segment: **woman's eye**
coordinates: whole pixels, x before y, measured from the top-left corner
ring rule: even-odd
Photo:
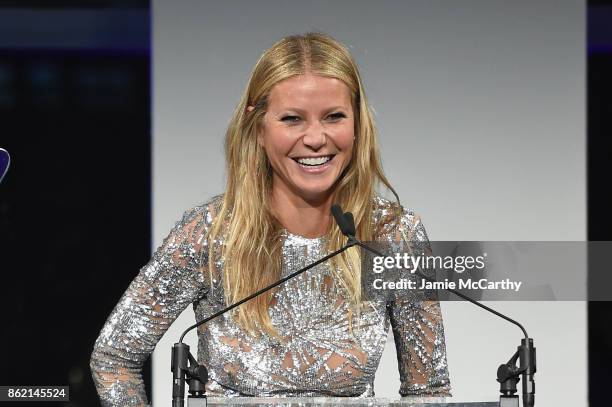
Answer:
[[[281,118],[281,121],[288,123],[296,123],[300,121],[300,117],[298,116],[292,115],[288,115]]]
[[[345,114],[341,112],[336,112],[338,113],[333,113],[329,115],[328,116],[328,120],[333,121],[337,121],[343,118],[347,118]]]

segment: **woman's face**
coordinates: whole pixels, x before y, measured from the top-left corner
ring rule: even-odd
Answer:
[[[263,125],[258,137],[258,141],[265,151],[273,170],[273,189],[282,189],[291,195],[297,196],[307,201],[319,201],[329,196],[336,182],[351,159],[354,141],[354,122],[353,111],[349,89],[343,82],[337,79],[309,74],[303,74],[281,81],[273,87],[268,99],[268,108],[263,120]]]

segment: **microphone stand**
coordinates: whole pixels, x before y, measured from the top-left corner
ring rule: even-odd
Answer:
[[[217,312],[187,328],[180,337],[179,342],[174,344],[172,348],[171,365],[171,370],[173,374],[172,407],[184,407],[184,401],[185,381],[187,380],[190,395],[189,398],[202,398],[206,399],[205,389],[205,385],[208,380],[208,370],[202,365],[200,365],[190,352],[188,344],[183,343],[184,336],[190,331],[208,322],[279,285],[332,258],[359,243],[354,237],[348,239],[348,242],[341,248],[327,255],[313,263],[293,273],[233,304]]]
[[[524,327],[516,321],[454,289],[445,288],[445,290],[516,325],[522,330],[524,337],[516,352],[508,362],[499,366],[497,373],[497,380],[500,384],[500,407],[519,407],[516,385],[522,376],[523,407],[533,407],[535,402],[535,385],[533,376],[536,371],[536,351],[533,343],[533,339],[529,337]],[[342,232],[347,237],[349,242],[381,257],[388,257],[358,240],[355,236],[355,228],[353,216],[350,212],[343,213],[338,205],[333,205],[332,213]],[[423,273],[419,264],[419,268],[415,271],[418,276],[430,282],[436,282],[435,278],[430,277]],[[515,366],[518,359],[519,367]]]

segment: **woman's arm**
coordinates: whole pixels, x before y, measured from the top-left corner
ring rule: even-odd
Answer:
[[[93,379],[103,406],[143,406],[147,403],[141,372],[142,366],[170,325],[189,304],[206,295],[208,282],[204,277],[200,264],[207,268],[208,255],[205,235],[208,229],[206,211],[202,206],[186,212],[154,254],[148,264],[142,268],[108,318],[95,343],[90,363]]]
[[[396,346],[401,385],[399,391],[402,396],[415,395],[440,396],[450,396],[450,385],[446,353],[444,330],[439,301],[418,299],[408,296],[399,296],[388,304],[388,309]],[[431,253],[428,237],[419,217],[412,212],[404,211],[400,228],[401,236],[396,236],[398,240],[402,239],[420,252]]]

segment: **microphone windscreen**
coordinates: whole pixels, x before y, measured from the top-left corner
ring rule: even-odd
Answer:
[[[353,214],[351,212],[347,212],[344,214],[345,222],[346,220],[348,230],[347,231],[349,235],[355,236],[356,234],[356,228],[355,226]]]
[[[332,205],[331,210],[332,214],[342,233],[346,236],[350,233],[347,233],[350,231],[350,227],[347,223],[342,210],[339,205],[336,204]]]

